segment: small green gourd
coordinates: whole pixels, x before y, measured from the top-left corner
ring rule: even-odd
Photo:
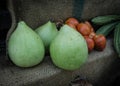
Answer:
[[[36,32],[41,38],[45,46],[45,49],[48,50],[49,48],[49,46],[51,42],[56,36],[58,32],[57,28],[54,22],[53,24],[51,21],[48,21],[48,22],[44,24],[41,26],[40,26],[35,30]]]

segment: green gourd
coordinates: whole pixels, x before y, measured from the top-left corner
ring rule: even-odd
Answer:
[[[117,25],[116,26],[114,32],[114,47],[118,55],[119,58],[120,56],[120,23]]]
[[[113,21],[120,20],[120,15],[107,15],[103,16],[99,16],[95,17],[91,20],[94,24],[101,25],[112,22]]]
[[[116,24],[120,23],[119,22],[115,22],[113,23],[107,24],[100,27],[96,32],[96,34],[104,34],[102,35],[106,36],[114,29],[115,29]]]
[[[57,67],[67,70],[75,70],[81,67],[81,65],[82,65],[86,62],[88,55],[88,50],[86,42],[82,35],[72,28],[67,25],[63,25],[65,26],[62,26],[58,34],[55,38],[51,43],[50,48],[50,55],[53,62]]]
[[[40,26],[35,30],[37,33],[41,38],[42,39],[45,46],[46,50],[49,49],[49,46],[51,42],[55,37],[57,35],[58,31],[56,27],[55,23],[53,23],[49,21],[48,22],[41,26]]]
[[[45,51],[43,43],[41,39],[37,33],[36,35],[36,31],[35,33],[29,26],[28,27],[24,21],[20,21],[17,26],[15,30],[11,35],[8,41],[8,53],[10,58],[13,63],[20,67],[31,67],[36,65],[40,63],[43,59]]]

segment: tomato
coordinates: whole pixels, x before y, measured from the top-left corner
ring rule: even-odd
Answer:
[[[84,36],[85,39],[88,47],[88,51],[91,52],[94,48],[94,40],[90,38],[88,37],[90,36]]]
[[[78,23],[79,25],[79,21],[75,18],[71,18],[73,17],[69,18],[64,22],[67,24],[71,24],[75,26],[75,28]]]
[[[79,33],[80,32],[83,36],[89,36],[89,35],[91,31],[89,27],[87,27],[89,26],[84,23],[80,23],[77,25],[77,29]]]
[[[104,49],[106,45],[106,39],[104,35],[100,34],[98,36],[97,34],[94,38],[95,45],[95,49],[100,51],[104,50]]]
[[[88,24],[88,26],[91,30],[91,32],[95,32],[94,29],[90,23],[91,22],[86,21],[84,22],[87,26]]]

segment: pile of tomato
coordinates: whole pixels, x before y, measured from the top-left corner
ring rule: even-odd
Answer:
[[[75,18],[71,18],[73,17],[69,18],[65,21],[65,25],[66,24],[78,31],[85,39],[88,47],[88,51],[90,52],[94,49],[98,50],[99,51],[103,51],[105,49],[106,43],[106,39],[104,35],[100,34],[96,34],[94,29],[90,22],[88,21],[80,22]]]

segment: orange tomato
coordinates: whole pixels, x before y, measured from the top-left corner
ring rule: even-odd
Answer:
[[[88,50],[90,53],[94,48],[94,40],[90,38],[88,37],[90,36],[84,36],[85,39],[87,44]]]
[[[77,26],[78,33],[79,32],[84,36],[89,36],[89,35],[91,31],[91,30],[88,25],[87,25],[84,23],[79,23]]]
[[[84,22],[87,26],[88,24],[88,26],[91,30],[91,32],[95,32],[94,29],[90,23],[91,22],[86,21]]]
[[[95,47],[96,50],[103,51],[106,45],[106,39],[104,35],[100,34],[98,35],[97,35],[94,37]]]
[[[71,24],[75,26],[75,28],[78,23],[79,25],[79,21],[75,18],[71,18],[73,17],[69,18],[64,22],[67,24]]]

